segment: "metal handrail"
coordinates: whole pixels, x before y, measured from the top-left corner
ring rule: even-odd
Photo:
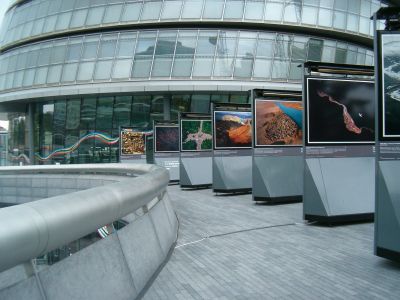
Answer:
[[[10,207],[0,209],[0,272],[39,256],[78,239],[139,209],[157,197],[162,196],[169,182],[169,174],[166,169],[153,165],[123,164],[99,164],[95,165],[59,165],[20,167],[8,167],[0,168],[0,175],[47,174],[61,173],[68,174],[97,174],[102,173],[124,175],[129,175],[123,180],[102,186]],[[133,177],[131,175],[141,175]]]

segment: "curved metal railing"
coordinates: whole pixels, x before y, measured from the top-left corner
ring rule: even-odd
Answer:
[[[163,195],[169,181],[169,175],[166,169],[153,165],[119,164],[101,164],[97,165],[58,165],[23,167],[10,167],[0,168],[0,175],[45,174],[63,173],[68,174],[100,174],[127,175],[126,179],[102,186],[6,208],[0,209],[0,272],[39,256],[82,237],[133,212],[147,204],[154,199]]]

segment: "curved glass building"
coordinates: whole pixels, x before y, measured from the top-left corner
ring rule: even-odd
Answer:
[[[248,90],[255,88],[301,89],[301,70],[297,66],[305,60],[368,65],[373,65],[373,37],[371,15],[386,3],[374,0],[129,0],[13,0],[5,16],[0,34],[0,110],[7,113],[10,122],[8,147],[10,160],[37,163],[81,163],[118,161],[118,146],[110,141],[117,138],[120,126],[134,126],[151,130],[153,120],[177,119],[179,111],[209,112],[211,102],[248,102]],[[59,155],[50,155],[57,150]]]

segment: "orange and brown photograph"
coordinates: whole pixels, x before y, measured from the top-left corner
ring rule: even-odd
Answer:
[[[256,146],[298,146],[302,145],[302,138],[303,134],[302,125],[302,115],[303,107],[301,102],[297,101],[264,100],[263,100],[255,100],[255,130]]]

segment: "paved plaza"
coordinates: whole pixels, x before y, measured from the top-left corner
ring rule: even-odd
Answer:
[[[306,225],[302,219],[302,204],[271,205],[258,205],[252,202],[251,195],[217,196],[210,190],[181,191],[180,186],[169,186],[169,195],[180,222],[179,236],[177,246],[168,262],[145,295],[143,299],[323,299],[400,299],[400,264],[373,256],[373,239],[374,229],[372,223],[356,224],[332,227],[312,225]]]

